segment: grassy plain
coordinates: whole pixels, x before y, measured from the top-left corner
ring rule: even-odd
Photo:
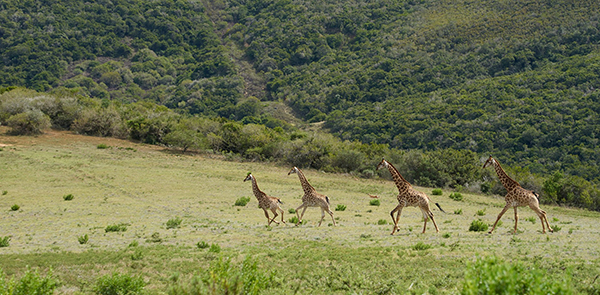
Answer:
[[[235,264],[250,256],[257,261],[260,269],[274,274],[276,286],[268,290],[267,294],[451,294],[459,292],[467,264],[482,256],[495,255],[501,259],[545,270],[550,280],[568,277],[576,290],[583,293],[600,292],[600,244],[599,213],[544,205],[551,225],[561,227],[556,233],[542,234],[539,220],[529,208],[519,208],[519,233],[510,234],[514,223],[512,210],[507,211],[494,235],[468,231],[471,222],[479,218],[491,225],[504,204],[503,198],[464,193],[462,202],[449,199],[450,192],[445,190],[441,196],[431,195],[431,188],[419,188],[445,209],[447,214],[434,210],[440,233],[429,222],[426,234],[421,234],[422,218],[419,210],[413,207],[404,209],[400,221],[400,231],[392,237],[389,212],[397,205],[395,185],[389,180],[372,180],[308,170],[303,171],[316,190],[330,197],[333,210],[339,203],[348,207],[343,211],[333,211],[338,226],[334,227],[327,215],[321,227],[317,227],[320,216],[320,209],[308,208],[303,225],[282,224],[266,227],[267,221],[253,196],[250,183],[242,181],[248,172],[252,172],[262,190],[283,200],[286,222],[294,215],[287,211],[301,204],[302,189],[296,175],[286,175],[290,168],[273,164],[227,161],[221,156],[182,154],[158,147],[110,138],[87,137],[55,131],[36,137],[17,137],[5,135],[6,129],[0,129],[0,238],[10,236],[10,246],[0,248],[0,267],[9,276],[22,274],[30,266],[44,271],[51,270],[60,283],[59,294],[88,294],[97,278],[115,271],[142,276],[147,283],[146,292],[150,294],[164,294],[174,277],[184,280],[201,273],[221,257],[230,258]],[[200,242],[220,246],[220,253],[197,247]],[[126,225],[126,231],[106,232],[107,225]],[[371,206],[368,194],[380,195],[381,206]],[[166,223],[175,217],[182,220],[180,227],[168,229]],[[240,197],[250,197],[251,201],[245,207],[233,206]],[[88,234],[89,242],[80,245],[78,238]],[[99,149],[98,144],[105,144],[109,148]],[[73,194],[69,202],[62,197]],[[17,203],[19,210],[10,210]]]

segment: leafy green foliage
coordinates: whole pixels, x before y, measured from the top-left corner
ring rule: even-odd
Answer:
[[[378,206],[380,205],[380,201],[377,199],[374,199],[370,200],[369,204],[372,206]]]
[[[182,222],[182,219],[178,217],[170,219],[166,222],[166,228],[168,229],[179,228]]]
[[[12,205],[10,209],[12,210],[10,211],[18,211],[20,208],[21,207],[17,204],[13,204],[15,205]]]
[[[442,189],[433,189],[432,191],[432,195],[442,195],[443,193]]]
[[[388,223],[387,220],[383,219],[379,219],[381,220],[378,220],[377,224],[380,225],[386,225]]]
[[[241,197],[237,199],[235,203],[235,206],[246,206],[249,201],[250,201],[250,197]]]
[[[119,223],[119,224],[108,225],[105,229],[105,232],[123,232],[127,230],[128,224],[123,223]]]
[[[68,195],[64,195],[63,198],[66,201],[70,201],[74,199],[74,198],[73,194],[66,194]]]
[[[211,246],[207,243],[203,241],[199,242],[195,245],[200,249],[205,249],[210,247]]]
[[[456,209],[454,212],[455,215],[462,215],[463,212],[462,209]]]
[[[462,201],[463,199],[463,198],[462,194],[457,192],[454,192],[449,195],[450,200],[451,199],[457,201]]]
[[[7,247],[11,244],[9,243],[11,238],[9,237],[11,236],[7,236],[0,238],[0,247]]]
[[[412,247],[413,250],[420,251],[427,250],[431,248],[432,246],[430,244],[426,244],[421,241],[420,241]]]
[[[50,271],[45,277],[38,274],[37,270],[33,271],[28,267],[26,271],[21,278],[16,281],[14,277],[8,281],[4,271],[0,270],[0,294],[4,295],[21,294],[53,295],[58,283],[52,278],[52,272]]]
[[[209,249],[208,251],[212,253],[219,253],[221,252],[221,248],[220,245],[216,244],[211,244]]]
[[[145,286],[144,280],[140,277],[127,274],[122,274],[115,272],[111,274],[102,276],[98,278],[93,288],[95,294],[109,295],[130,294],[141,294]]]
[[[89,237],[86,233],[85,235],[81,236],[78,237],[78,240],[79,244],[87,244],[89,241]]]
[[[109,146],[103,143],[102,144],[98,144],[97,147],[99,149],[105,149],[109,148]]]
[[[342,204],[338,204],[335,209],[335,211],[345,211],[347,207],[347,206]],[[293,212],[289,212],[291,213],[295,213],[295,211]]]
[[[489,227],[489,225],[485,222],[480,219],[476,219],[478,220],[473,220],[469,228],[469,231],[481,232],[482,231],[487,231]]]
[[[489,257],[479,258],[473,263],[468,263],[462,288],[461,294],[573,294],[574,291],[568,279],[569,276],[564,276],[562,280],[552,280],[548,279],[544,270],[539,268],[531,267],[527,267],[520,262],[513,263],[503,262],[498,257]]]

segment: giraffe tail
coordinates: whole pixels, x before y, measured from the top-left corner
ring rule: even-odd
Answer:
[[[325,198],[327,202],[327,204],[330,204],[330,200],[326,195]]]
[[[278,203],[283,204],[285,204],[280,200],[282,199],[277,199]]]
[[[440,203],[435,203],[436,206],[444,213],[446,213],[441,207],[439,204]]]

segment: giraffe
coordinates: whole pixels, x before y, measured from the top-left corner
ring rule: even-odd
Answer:
[[[497,174],[499,179],[507,191],[505,198],[506,205],[505,206],[498,216],[492,228],[489,232],[490,235],[494,230],[497,224],[500,219],[510,207],[514,207],[515,220],[514,233],[516,233],[518,220],[517,207],[529,206],[539,217],[542,225],[543,233],[546,233],[545,224],[549,231],[553,233],[553,229],[549,226],[545,211],[541,210],[539,206],[539,201],[537,193],[523,188],[519,183],[508,176],[502,168],[496,159],[490,156],[484,164],[483,168],[493,165]]]
[[[391,235],[392,235],[397,231],[399,231],[398,224],[402,209],[405,207],[412,206],[418,207],[421,209],[424,219],[424,225],[422,233],[425,233],[428,219],[431,218],[436,229],[436,233],[440,231],[434,219],[434,215],[429,207],[429,197],[424,193],[413,189],[410,183],[406,181],[393,165],[382,158],[382,161],[378,164],[377,169],[378,170],[382,168],[388,168],[399,191],[397,198],[399,204],[392,210],[390,214],[394,223],[394,226]],[[439,209],[443,211],[438,203],[435,204]],[[394,213],[397,212],[396,218],[394,218]]]
[[[320,226],[325,216],[325,210],[331,216],[334,226],[336,225],[335,221],[333,217],[333,213],[330,209],[330,201],[328,197],[324,195],[317,193],[315,189],[308,182],[302,171],[296,167],[294,167],[288,172],[288,176],[289,175],[295,172],[298,176],[304,191],[304,194],[302,198],[302,204],[296,209],[296,213],[298,218],[298,223],[295,225],[299,225],[302,221],[302,219],[306,209],[309,207],[320,207],[321,209],[322,217],[320,221],[318,226]],[[303,208],[301,216],[298,212],[301,208]]]
[[[274,219],[278,216],[277,210],[281,212],[281,222],[285,223],[283,215],[283,211],[280,206],[282,203],[279,198],[269,196],[265,193],[259,189],[255,177],[249,172],[247,176],[244,180],[244,182],[250,180],[252,181],[252,186],[253,192],[259,203],[259,207],[263,210],[268,221],[268,227],[273,222],[278,224],[280,223]],[[268,209],[272,211],[274,215],[271,220],[268,213]]]

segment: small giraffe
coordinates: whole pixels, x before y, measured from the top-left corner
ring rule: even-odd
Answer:
[[[388,168],[399,191],[397,198],[399,204],[392,210],[390,214],[394,223],[394,226],[391,235],[392,235],[397,231],[399,231],[398,224],[402,209],[405,207],[412,206],[418,207],[421,209],[424,219],[423,233],[425,233],[428,219],[431,218],[438,233],[439,229],[434,219],[434,215],[429,208],[429,197],[424,193],[413,189],[410,183],[406,181],[393,165],[382,158],[382,161],[378,164],[377,169],[378,170],[382,168]],[[440,206],[436,203],[439,209],[443,211]],[[396,218],[394,218],[394,213],[397,212]]]
[[[520,186],[520,184],[508,176],[497,161],[491,155],[482,167],[484,168],[493,165],[498,176],[501,182],[507,191],[505,198],[506,204],[504,208],[498,216],[492,228],[489,232],[491,234],[494,230],[497,224],[500,219],[510,207],[514,208],[515,219],[514,234],[517,230],[518,217],[517,212],[517,207],[529,206],[538,216],[540,218],[542,225],[543,233],[546,233],[545,224],[549,231],[553,233],[553,229],[549,226],[545,211],[540,209],[539,204],[538,196],[534,191],[527,190]]]
[[[308,182],[301,170],[294,166],[288,173],[289,175],[295,172],[298,176],[304,191],[304,194],[302,198],[302,204],[296,209],[296,213],[298,218],[298,223],[295,225],[299,225],[302,221],[303,216],[305,212],[308,207],[320,207],[321,209],[322,217],[320,221],[318,226],[320,226],[323,220],[325,215],[325,210],[332,217],[333,225],[336,225],[335,221],[333,217],[333,213],[330,209],[330,201],[328,197],[324,195],[317,193],[315,189]],[[301,216],[298,212],[301,208],[303,208]]]
[[[280,206],[282,203],[279,198],[269,196],[265,193],[259,189],[255,177],[249,172],[247,176],[244,180],[244,182],[250,180],[252,181],[252,186],[253,192],[259,203],[259,207],[263,210],[268,221],[268,227],[273,222],[280,224],[275,219],[278,215],[277,211],[281,211],[281,222],[285,223],[283,215],[283,211]],[[271,210],[274,215],[272,219],[270,219],[267,209]]]

